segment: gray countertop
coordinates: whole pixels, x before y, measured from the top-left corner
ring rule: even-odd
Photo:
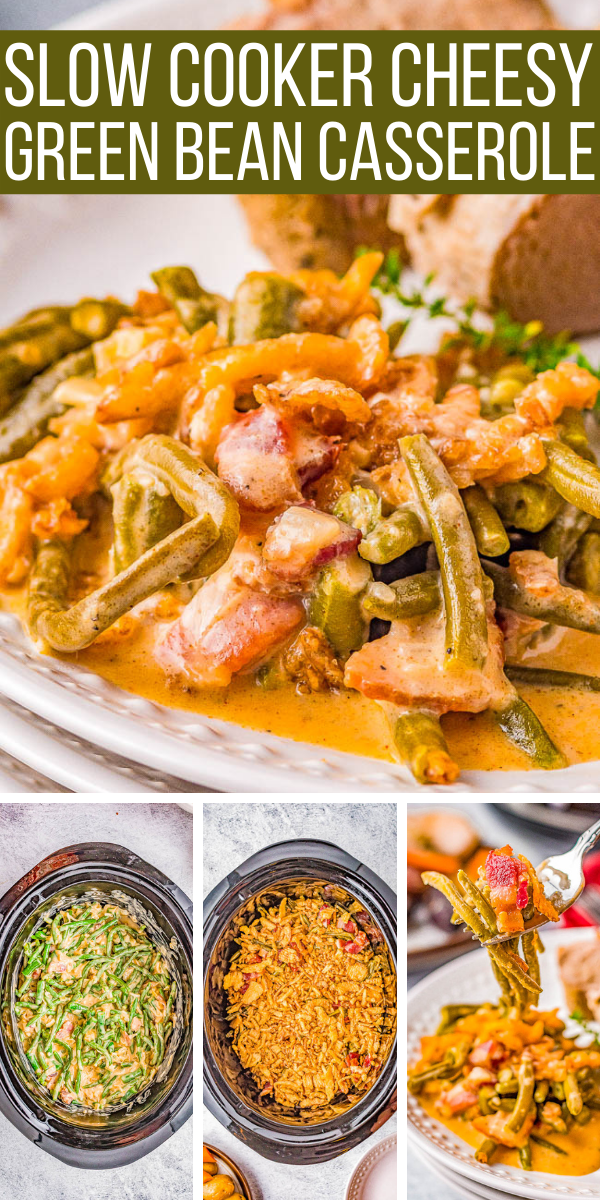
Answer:
[[[502,813],[501,806],[483,803],[457,803],[453,801],[449,804],[427,804],[422,806],[429,811],[435,808],[451,808],[457,811],[463,811],[465,815],[477,829],[483,842],[492,845],[518,844],[518,850],[536,864],[553,853],[559,853],[569,848],[575,840],[575,835],[534,829],[516,822]],[[410,1148],[408,1154],[408,1193],[412,1200],[440,1200],[440,1180],[431,1170]],[[445,1184],[444,1196],[451,1200],[462,1194]],[[424,976],[424,972],[408,976],[408,989]],[[409,812],[414,812],[420,807],[416,804],[408,804]]]
[[[203,835],[204,857],[203,892],[207,893],[228,873],[253,853],[275,842],[299,837],[312,838],[333,842],[372,868],[384,881],[397,890],[397,807],[395,803],[344,803],[296,802],[291,798],[284,803],[271,802],[249,803],[205,802],[203,806]],[[264,1159],[225,1130],[205,1108],[203,1114],[203,1136],[210,1143],[229,1154],[247,1174],[256,1200],[316,1200],[319,1196],[332,1200],[344,1200],[347,1184],[354,1169],[369,1148],[397,1131],[397,1116],[392,1117],[383,1127],[360,1146],[336,1159],[322,1164],[299,1167],[280,1164]]]
[[[0,801],[0,896],[41,858],[67,845],[88,841],[104,841],[122,844],[160,869],[188,894],[192,895],[192,815],[171,803],[140,803],[128,801],[63,802],[62,798],[54,803]],[[137,1162],[113,1171],[78,1171],[39,1151],[0,1114],[0,1200],[12,1200],[35,1193],[47,1200],[192,1200],[192,1124],[191,1120],[159,1148]]]

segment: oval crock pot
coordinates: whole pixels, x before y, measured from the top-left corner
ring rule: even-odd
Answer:
[[[274,1116],[259,1107],[255,1085],[227,1043],[226,998],[221,985],[229,958],[237,947],[232,937],[247,911],[250,920],[257,896],[284,891],[288,884],[324,882],[351,895],[362,904],[386,942],[391,961],[396,969],[396,895],[374,872],[334,844],[313,840],[294,840],[269,846],[246,860],[212,890],[204,902],[204,1103],[223,1126],[266,1158],[296,1164],[321,1162],[334,1158],[363,1141],[381,1124],[383,1115],[390,1107],[397,1083],[395,1042],[372,1088],[344,1113],[321,1123],[300,1125]]]
[[[192,1111],[192,903],[180,888],[154,867],[121,845],[93,842],[64,847],[35,866],[0,898],[0,1000],[2,1007],[0,1026],[0,1111],[37,1146],[71,1166],[90,1169],[115,1168],[140,1159],[171,1136],[188,1119]],[[130,906],[136,912],[141,904],[149,935],[170,957],[178,991],[178,1017],[174,1048],[141,1100],[103,1114],[84,1109],[70,1110],[60,1101],[54,1102],[35,1079],[21,1050],[6,1032],[11,1029],[10,1005],[19,971],[23,945],[43,917],[87,897]]]

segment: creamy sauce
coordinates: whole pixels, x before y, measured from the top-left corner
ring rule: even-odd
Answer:
[[[141,625],[129,637],[104,639],[75,655],[63,656],[63,661],[87,667],[115,685],[163,705],[216,718],[299,741],[387,761],[396,760],[387,722],[378,705],[355,692],[343,689],[339,694],[323,693],[299,694],[291,681],[271,689],[260,686],[253,675],[237,675],[226,689],[201,689],[168,678],[153,660],[153,640],[166,626],[159,622]],[[567,692],[562,690],[521,688],[524,697],[530,704],[571,763],[600,759],[600,694]],[[450,751],[461,769],[496,770],[529,770],[530,762],[497,730],[489,713],[475,714],[449,713],[442,720]],[[527,665],[543,666],[600,675],[600,636],[566,629],[559,645],[527,659]],[[0,605],[23,617],[24,597],[21,588],[0,595]]]
[[[532,1170],[560,1175],[583,1176],[600,1169],[600,1112],[593,1112],[590,1120],[584,1127],[574,1124],[568,1134],[559,1134],[553,1131],[546,1135],[546,1140],[552,1142],[568,1153],[566,1155],[556,1154],[531,1142],[532,1160]],[[485,1139],[485,1135],[474,1129],[470,1122],[459,1117],[447,1118],[440,1116],[433,1097],[420,1097],[419,1102],[428,1114],[474,1148],[478,1148]],[[498,1146],[493,1159],[494,1164],[502,1164],[519,1167],[518,1151]]]

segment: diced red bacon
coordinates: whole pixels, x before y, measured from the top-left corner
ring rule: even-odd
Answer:
[[[336,925],[338,928],[343,929],[345,932],[352,933],[356,932],[358,927],[352,919],[346,919],[343,915],[339,915]]]
[[[502,1055],[503,1052],[497,1041],[490,1039],[475,1046],[469,1055],[468,1062],[474,1065],[488,1065],[492,1063],[495,1058]]]
[[[486,861],[485,872],[493,906],[496,911],[506,911],[514,907],[521,909],[527,906],[528,892],[528,877],[521,863],[510,854],[493,851],[488,854]]]
[[[495,1082],[497,1077],[492,1070],[479,1066],[475,1066],[465,1078],[465,1083],[471,1087],[480,1086]]]
[[[464,1082],[458,1081],[449,1091],[442,1093],[440,1099],[445,1109],[449,1110],[452,1115],[460,1113],[473,1106],[478,1104],[478,1095],[476,1089],[467,1087]]]
[[[358,1052],[351,1052],[347,1055],[346,1062],[349,1067],[350,1067],[359,1065],[359,1056]]]
[[[372,1061],[370,1055],[367,1054],[363,1062],[363,1066],[367,1069],[369,1069],[371,1065]]]
[[[240,503],[253,510],[266,512],[286,504],[302,501],[300,481],[293,457],[291,434],[284,419],[269,404],[245,414],[223,431],[215,455],[219,476],[229,487]]]
[[[156,651],[158,659],[167,670],[187,677],[200,686],[227,686],[234,674],[255,667],[270,656],[278,646],[286,642],[305,618],[304,608],[299,598],[274,596],[238,583],[234,580],[228,563],[206,582],[186,607],[181,616],[169,629]]]
[[[305,506],[291,506],[270,526],[267,532],[263,553],[263,557],[273,574],[287,582],[301,581],[333,559],[353,553],[361,539],[362,533],[331,515]]]
[[[326,928],[330,925],[332,918],[332,911],[329,905],[322,905],[319,910],[317,916],[321,924]]]
[[[292,450],[301,488],[317,480],[334,466],[339,456],[340,446],[337,439],[320,434],[304,423],[299,423],[293,428],[292,439]]]
[[[368,939],[366,934],[362,932],[358,932],[352,942],[346,942],[341,944],[341,948],[348,954],[358,954],[365,948],[368,943]]]

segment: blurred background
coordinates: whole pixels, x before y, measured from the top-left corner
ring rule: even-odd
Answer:
[[[421,872],[430,868],[452,875],[461,867],[474,879],[489,850],[510,844],[517,852],[525,855],[536,867],[546,858],[570,849],[581,833],[600,818],[600,803],[552,803],[519,801],[512,803],[408,803],[407,907],[408,915],[407,953],[408,957],[408,988],[451,959],[479,948],[467,931],[450,924],[451,906],[438,891],[422,886]],[[600,926],[600,846],[584,859],[586,886],[581,898],[562,919],[561,926]],[[408,1156],[408,1193],[416,1200],[439,1200],[439,1181],[409,1147]],[[448,1192],[448,1200],[458,1194]]]
[[[14,29],[42,29],[69,19],[86,10],[96,6],[98,0],[37,0],[0,0],[0,28],[5,30]],[[600,0],[559,0],[550,0],[550,5],[567,25],[584,27],[600,23]],[[124,0],[126,8],[128,0]],[[113,0],[113,7],[117,7]]]

